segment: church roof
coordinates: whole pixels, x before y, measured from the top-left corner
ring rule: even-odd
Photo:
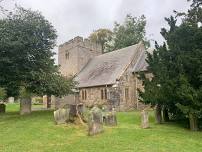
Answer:
[[[148,63],[146,61],[147,56],[146,51],[142,51],[139,56],[132,70],[132,72],[136,73],[142,71],[146,71],[148,66]]]
[[[111,85],[116,83],[116,82],[124,72],[134,59],[135,65],[131,72],[136,72],[146,70],[145,59],[145,49],[143,44],[139,42],[139,44],[134,45],[118,50],[100,55],[93,58],[89,61],[86,65],[78,74],[75,78],[76,79],[74,80],[78,82],[78,86],[79,88],[88,87],[92,87],[96,86]]]

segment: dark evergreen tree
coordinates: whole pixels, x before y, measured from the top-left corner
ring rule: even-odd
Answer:
[[[174,17],[166,18],[169,26],[169,31],[163,28],[161,32],[162,35],[166,41],[165,45],[160,46],[156,45],[156,49],[153,54],[148,54],[148,65],[149,63],[148,71],[153,74],[153,78],[150,82],[142,77],[145,84],[145,92],[142,92],[141,95],[143,102],[147,103],[151,103],[158,106],[159,104],[167,108],[169,112],[173,115],[179,114],[179,109],[189,118],[190,122],[190,126],[191,130],[198,130],[197,120],[202,116],[202,97],[201,99],[202,80],[202,27],[198,24],[202,22],[200,18],[201,14],[201,1],[194,1],[188,13],[177,13],[177,16],[182,16],[182,22],[178,27],[176,24],[176,20]],[[156,91],[158,95],[153,95]],[[158,84],[160,87],[156,87]],[[159,98],[154,98],[156,96]]]

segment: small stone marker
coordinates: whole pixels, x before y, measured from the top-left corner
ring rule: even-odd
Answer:
[[[31,98],[22,98],[20,102],[20,114],[22,115],[26,114],[30,114],[31,112]]]
[[[104,117],[103,118],[105,125],[110,126],[116,126],[117,125],[117,121],[116,114],[115,110],[113,108],[112,112],[110,112],[106,113]]]
[[[147,111],[143,110],[142,109],[141,116],[141,127],[144,129],[149,128],[149,115]]]
[[[14,97],[9,97],[8,99],[8,103],[14,103]]]
[[[59,108],[58,110],[54,111],[54,115],[55,123],[58,124],[65,124],[69,119],[69,109]]]
[[[104,131],[103,128],[102,113],[101,109],[100,109],[96,106],[92,108],[89,115],[88,126],[88,135],[90,135],[90,136],[98,134]]]

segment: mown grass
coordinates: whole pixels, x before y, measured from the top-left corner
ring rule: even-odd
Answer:
[[[0,116],[0,151],[5,152],[202,152],[202,132],[192,132],[173,123],[168,123],[161,125],[154,124],[154,119],[152,113],[150,113],[150,121],[151,129],[140,129],[140,119],[139,112],[128,112],[118,113],[118,127],[105,127],[104,133],[91,137],[87,136],[87,128],[81,126],[70,124],[58,126],[54,124],[53,117],[53,111],[35,111],[30,115],[24,116],[20,116],[18,111],[19,109],[19,105],[14,104],[12,105],[7,105],[7,113]]]

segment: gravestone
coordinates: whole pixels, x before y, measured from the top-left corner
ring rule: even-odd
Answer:
[[[54,111],[54,115],[55,123],[58,124],[65,124],[69,119],[69,109],[59,108],[58,110]]]
[[[103,116],[103,120],[105,124],[105,125],[110,126],[116,126],[117,124],[117,122],[116,113],[114,109],[110,112],[105,113],[104,118]]]
[[[20,102],[20,115],[29,114],[31,113],[31,98],[22,98]]]
[[[88,124],[88,135],[90,135],[90,136],[98,134],[104,131],[103,128],[102,112],[101,109],[100,109],[96,106],[92,108],[89,115]]]
[[[149,128],[149,116],[148,111],[142,110],[141,115],[141,128],[145,129],[148,128]]]
[[[3,103],[0,103],[0,113],[5,113],[6,107],[7,106]]]
[[[77,109],[76,105],[69,105],[70,111],[70,116],[72,117],[76,117],[77,115],[77,111],[76,107]]]
[[[8,99],[8,103],[14,103],[14,97],[9,97]]]

